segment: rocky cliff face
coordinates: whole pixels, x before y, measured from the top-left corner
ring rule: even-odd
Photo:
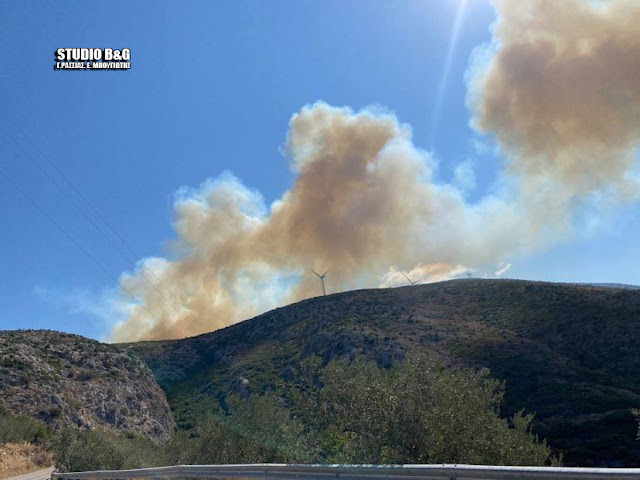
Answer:
[[[170,437],[174,428],[174,420],[164,395],[147,366],[137,358],[112,346],[78,336],[49,331],[25,331],[0,331],[0,410],[6,413],[33,416],[57,428],[70,425],[86,429],[100,428],[137,433],[157,441],[164,441]]]

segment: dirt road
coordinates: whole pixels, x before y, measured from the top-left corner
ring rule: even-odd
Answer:
[[[45,469],[37,470],[26,474],[10,477],[8,477],[4,480],[45,480],[49,479],[51,474],[54,470],[54,467],[50,467]]]

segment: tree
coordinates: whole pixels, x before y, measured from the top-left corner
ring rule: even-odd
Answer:
[[[504,385],[490,377],[488,371],[455,371],[447,369],[439,362],[427,356],[413,357],[391,369],[380,368],[374,362],[356,361],[350,365],[347,361],[335,361],[325,368],[321,375],[324,386],[320,391],[319,429],[325,437],[324,445],[332,449],[324,454],[328,460],[355,463],[454,463],[522,465],[541,465],[558,462],[551,454],[550,449],[531,432],[532,416],[520,412],[507,421],[499,417],[499,407],[503,397]]]

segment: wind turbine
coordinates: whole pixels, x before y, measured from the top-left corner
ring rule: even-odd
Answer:
[[[321,275],[316,272],[312,269],[310,267],[310,271],[312,271],[321,281],[323,293],[326,297],[326,292],[324,279],[326,275],[330,270],[331,269],[329,269]]]
[[[414,285],[418,282],[416,281],[412,281],[407,274],[403,271],[401,272],[409,282],[412,285]]]

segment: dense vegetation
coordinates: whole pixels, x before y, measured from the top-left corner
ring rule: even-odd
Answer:
[[[45,441],[51,436],[51,430],[45,424],[31,417],[10,415],[5,412],[0,412],[0,444],[11,443],[33,443]]]
[[[128,468],[167,464],[203,464],[272,462],[373,463],[454,463],[531,465],[557,464],[548,447],[530,432],[530,416],[518,413],[508,421],[500,418],[498,412],[504,386],[489,377],[486,371],[451,371],[430,357],[410,358],[392,369],[381,368],[373,362],[358,360],[351,364],[344,360],[337,360],[322,368],[320,359],[312,358],[305,362],[305,375],[299,377],[299,383],[292,395],[298,398],[295,408],[272,394],[230,396],[226,412],[212,410],[193,430],[178,432],[171,441],[161,447],[134,435],[122,436],[112,432],[65,430],[56,435],[52,443],[59,467],[71,470],[88,470],[102,468]]]
[[[489,368],[493,376],[507,385],[500,415],[509,419],[523,408],[536,414],[532,429],[556,451],[565,453],[565,464],[589,466],[640,466],[640,451],[636,437],[637,424],[630,410],[640,407],[640,291],[587,286],[504,280],[475,280],[471,279],[400,288],[357,291],[311,299],[273,311],[225,329],[188,339],[163,342],[144,342],[125,346],[146,360],[166,393],[180,430],[192,431],[206,412],[219,409],[226,411],[229,396],[271,392],[293,405],[298,400],[292,396],[306,359],[319,356],[323,365],[340,358],[352,360],[362,355],[386,368],[417,352],[431,352],[450,366]]]
[[[412,357],[390,369],[381,368],[373,362],[357,361],[350,365],[347,360],[336,360],[320,371],[318,376],[310,374],[304,387],[314,392],[298,399],[297,404],[301,406],[300,418],[317,433],[315,461],[334,463],[459,463],[480,464],[543,465],[552,461],[549,449],[530,432],[531,416],[519,412],[507,421],[499,417],[499,408],[504,394],[503,385],[490,377],[488,371],[452,371],[430,356]],[[320,363],[316,357],[305,365],[312,373]]]

